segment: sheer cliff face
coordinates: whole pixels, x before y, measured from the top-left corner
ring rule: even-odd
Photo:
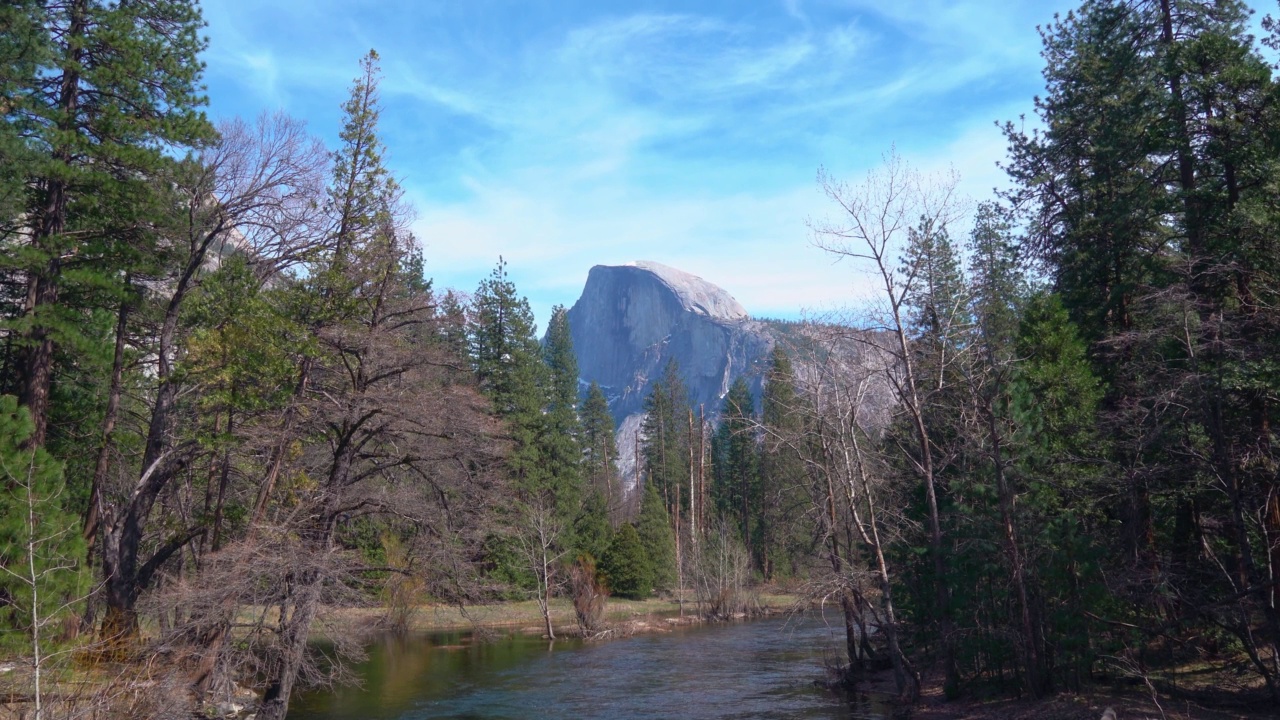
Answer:
[[[582,296],[567,313],[582,381],[599,383],[609,398],[614,417],[621,425],[628,417],[643,412],[644,400],[650,392],[650,381],[658,377],[670,358],[676,358],[694,406],[704,405],[709,416],[717,412],[732,380],[745,373],[758,393],[761,376],[773,341],[758,323],[752,321],[740,304],[724,290],[696,276],[653,262],[638,262],[620,266],[596,266],[590,271]]]

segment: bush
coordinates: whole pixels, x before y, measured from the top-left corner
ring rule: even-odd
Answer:
[[[584,635],[596,632],[602,629],[608,589],[591,555],[583,554],[578,556],[570,571],[570,578],[573,604],[578,624]]]
[[[750,577],[750,555],[738,539],[734,530],[728,524],[718,523],[714,530],[687,557],[688,574],[693,584],[695,593],[705,615],[712,618],[727,618],[737,613],[749,613],[759,604],[748,588]]]

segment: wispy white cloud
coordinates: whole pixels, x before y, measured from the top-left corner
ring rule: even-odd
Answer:
[[[519,287],[530,296],[539,317],[545,318],[551,303],[573,303],[591,266],[649,258],[685,269],[723,286],[756,315],[794,316],[804,309],[826,309],[850,297],[865,280],[853,267],[838,266],[811,245],[805,218],[825,212],[825,204],[813,182],[772,192],[674,197],[618,194],[607,188],[579,193],[554,186],[488,188],[473,201],[462,206],[434,206],[426,201],[415,230],[423,242],[443,284],[460,284],[468,291],[503,254]]]
[[[530,4],[391,2],[386,3],[282,2],[263,8],[244,0],[205,0],[213,43],[209,76],[216,111],[253,115],[264,106],[282,106],[329,133],[360,54],[372,44],[384,56],[384,130],[392,164],[419,210],[415,227],[440,284],[471,290],[501,254],[543,321],[552,303],[573,303],[591,265],[649,258],[694,272],[722,285],[757,314],[794,315],[802,308],[822,309],[854,296],[865,279],[810,247],[805,220],[826,211],[813,179],[819,164],[846,178],[860,174],[891,145],[924,169],[953,166],[965,177],[965,192],[984,198],[1001,179],[994,163],[1004,152],[1003,139],[990,122],[1029,111],[1038,80],[1038,38],[1033,27],[1066,2],[833,0],[785,0],[728,11],[722,6],[683,5],[680,12],[574,3]]]

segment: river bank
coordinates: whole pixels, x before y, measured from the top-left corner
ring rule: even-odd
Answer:
[[[1099,720],[1106,708],[1115,709],[1117,720],[1133,720],[1139,718],[1151,718],[1169,720],[1258,720],[1277,717],[1274,710],[1232,711],[1204,708],[1187,701],[1163,698],[1158,706],[1150,696],[1137,691],[1128,692],[1105,689],[1093,689],[1078,693],[1067,693],[1039,700],[1000,698],[984,700],[965,699],[950,701],[943,699],[940,684],[934,698],[927,697],[910,709],[910,720]]]
[[[395,629],[415,633],[425,633],[460,630],[502,630],[541,635],[545,633],[541,609],[535,600],[524,600],[461,607],[454,605],[426,604],[410,609],[404,617],[393,622],[387,619],[392,615],[385,607],[331,609],[329,613],[344,629],[374,633],[385,631],[390,625],[404,623]],[[644,632],[660,632],[675,625],[707,622],[693,601],[680,602],[671,598],[652,598],[641,600],[610,598],[605,608],[604,619],[606,627],[622,636]],[[556,598],[550,602],[550,613],[553,627],[557,635],[576,636],[579,632],[572,604],[568,599]],[[754,604],[760,614],[784,613],[797,608],[798,596],[781,593],[760,593]],[[316,640],[327,639],[320,635]]]
[[[1209,708],[1193,701],[1165,696],[1157,693],[1154,697],[1146,687],[1114,687],[1101,684],[1089,687],[1079,692],[1063,692],[1050,697],[1034,699],[994,695],[987,697],[964,697],[948,701],[943,690],[944,681],[941,673],[927,673],[922,676],[921,698],[912,706],[899,706],[894,718],[905,720],[1098,720],[1109,707],[1115,711],[1117,720],[1157,719],[1164,720],[1258,720],[1277,717],[1277,711],[1263,704],[1240,708]],[[859,686],[857,692],[891,697],[896,693],[891,671],[873,673]]]
[[[812,614],[753,623],[729,623],[724,631],[693,627],[705,623],[690,603],[681,617],[679,603],[666,598],[637,601],[610,599],[606,614],[612,637],[636,637],[627,643],[583,643],[577,636],[572,607],[567,601],[552,602],[552,616],[557,635],[569,641],[554,643],[557,651],[569,650],[569,655],[548,655],[540,609],[535,601],[507,602],[464,608],[423,604],[407,615],[408,632],[399,637],[378,629],[388,614],[384,607],[329,609],[348,629],[365,628],[371,635],[371,660],[358,674],[372,692],[351,688],[308,694],[295,718],[325,718],[406,717],[425,684],[433,688],[432,702],[444,704],[475,680],[476,665],[488,664],[501,674],[491,681],[504,687],[501,702],[519,703],[520,693],[533,692],[548,702],[580,694],[578,670],[547,670],[546,662],[595,663],[605,657],[624,675],[647,665],[636,658],[668,658],[695,652],[690,644],[695,636],[699,645],[737,636],[736,650],[749,649],[738,662],[754,663],[762,673],[784,672],[787,679],[773,690],[787,701],[826,708],[822,701],[806,697],[799,690],[806,685],[839,705],[842,694],[813,689],[822,663],[837,659],[841,650],[839,629]],[[828,709],[804,717],[889,718],[900,720],[1098,720],[1107,706],[1116,709],[1118,720],[1161,718],[1168,720],[1252,720],[1275,716],[1275,711],[1264,707],[1243,710],[1207,709],[1191,702],[1158,697],[1158,704],[1143,687],[1094,686],[1081,693],[1066,693],[1035,701],[1008,697],[969,697],[946,701],[940,676],[925,674],[921,701],[907,708],[888,701],[895,694],[890,672],[869,676],[849,698],[844,715]],[[719,662],[721,650],[702,649],[706,660],[652,679],[643,692],[657,693],[663,683],[689,683],[702,676],[697,693],[709,692],[708,663]],[[21,717],[28,704],[17,700],[19,673],[9,672],[0,682],[10,694],[9,703],[0,703],[0,720]],[[725,667],[724,685],[715,692],[746,694],[768,716],[769,703],[752,693],[751,685]],[[763,614],[779,616],[795,608],[795,596],[767,593],[758,599]],[[246,691],[219,706],[219,715],[245,717],[252,713],[257,699]],[[519,672],[502,676],[503,670],[531,662],[529,673],[550,672],[563,688],[542,687]],[[53,692],[61,696],[71,690],[64,677]],[[135,684],[134,691],[154,690],[153,683]],[[830,646],[826,654],[814,651],[820,643]],[[421,637],[433,635],[437,639],[423,643]],[[751,627],[762,629],[753,640]],[[653,702],[667,702],[656,694]]]

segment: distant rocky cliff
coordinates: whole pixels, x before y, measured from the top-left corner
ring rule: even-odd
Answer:
[[[694,275],[655,262],[636,262],[618,266],[593,266],[582,294],[567,315],[583,383],[598,382],[608,397],[615,420],[619,423],[619,447],[624,477],[629,477],[634,463],[633,445],[652,380],[658,378],[670,358],[677,360],[694,408],[704,405],[709,417],[717,414],[730,385],[737,376],[745,376],[757,397],[775,339],[765,324],[752,320],[743,307],[726,291]]]

